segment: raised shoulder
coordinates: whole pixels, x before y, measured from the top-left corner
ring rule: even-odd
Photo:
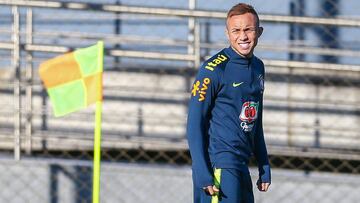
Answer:
[[[225,54],[224,49],[222,50],[208,59],[204,62],[201,68],[202,68],[206,69],[210,71],[214,71],[217,69],[224,69],[226,65],[230,58]]]
[[[215,95],[215,93],[219,88],[222,78],[224,69],[226,65],[229,60],[229,58],[222,50],[204,62],[200,68],[195,78],[195,82],[193,84],[191,92],[192,98],[195,97],[201,102],[206,100],[206,98],[211,98],[211,96],[205,96],[208,95]]]

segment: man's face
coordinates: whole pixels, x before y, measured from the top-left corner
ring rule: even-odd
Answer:
[[[227,20],[227,28],[226,32],[227,36],[232,48],[240,55],[248,58],[252,56],[254,48],[257,44],[258,39],[262,33],[263,28],[258,26],[258,23],[255,15],[251,13],[248,13],[240,15],[235,15],[231,17]]]

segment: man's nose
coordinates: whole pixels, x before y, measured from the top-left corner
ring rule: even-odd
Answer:
[[[248,37],[246,33],[244,32],[246,31],[240,31],[239,34],[239,39],[243,41],[248,39]]]

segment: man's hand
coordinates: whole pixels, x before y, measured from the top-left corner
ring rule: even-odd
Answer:
[[[270,185],[270,183],[262,183],[259,179],[257,182],[257,186],[258,190],[262,192],[266,192],[268,189]]]
[[[219,190],[215,185],[212,186],[208,186],[203,188],[206,193],[212,196],[216,195],[217,192],[218,194]]]

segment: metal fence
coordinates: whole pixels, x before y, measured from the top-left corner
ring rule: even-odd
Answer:
[[[191,83],[200,63],[209,56],[228,44],[223,33],[225,11],[237,2],[233,1],[224,2],[195,0],[183,1],[98,1],[94,3],[90,1],[0,1],[0,105],[0,149],[6,160],[0,163],[1,171],[9,171],[10,176],[0,178],[3,184],[15,184],[0,193],[0,202],[89,202],[91,186],[91,166],[89,161],[92,157],[94,108],[89,108],[62,118],[53,117],[50,103],[37,75],[37,67],[40,62],[64,52],[89,45],[101,39],[105,41],[105,56],[102,155],[103,159],[101,197],[102,202],[174,202],[172,197],[177,195],[177,202],[191,202],[191,182],[188,169],[175,170],[158,177],[153,176],[164,172],[155,168],[150,164],[162,164],[160,168],[190,164],[185,135],[187,103]],[[266,86],[264,106],[264,128],[271,164],[276,168],[303,170],[305,174],[298,172],[299,192],[286,195],[281,191],[296,187],[291,181],[293,177],[290,172],[274,173],[274,187],[269,194],[256,194],[257,202],[355,202],[356,195],[341,199],[337,194],[321,199],[328,191],[340,188],[344,192],[352,193],[354,185],[350,178],[338,178],[360,173],[360,140],[360,42],[358,38],[360,23],[356,1],[325,0],[321,1],[289,0],[266,3],[262,1],[244,1],[253,4],[260,14],[261,24],[265,30],[255,54],[264,60],[266,67]],[[323,172],[331,172],[329,180],[316,191],[312,190]],[[152,187],[164,191],[151,200],[144,196]],[[142,164],[137,168],[126,169],[119,162]],[[131,185],[142,192],[130,189],[122,195],[116,192]],[[128,169],[142,178],[126,179]],[[187,186],[182,193],[176,193],[183,187],[167,187],[174,184]],[[314,171],[321,171],[319,176],[305,176]],[[48,189],[44,195],[36,187]],[[9,162],[9,156],[13,156],[18,162]],[[75,165],[71,160],[85,164]],[[116,170],[108,166],[112,162]],[[119,171],[117,176],[112,170]]]
[[[33,159],[23,159],[20,164],[12,160],[0,158],[0,185],[2,189],[0,195],[2,202],[91,202],[91,163],[87,161],[56,159],[43,159],[39,160]],[[154,165],[114,163],[104,162],[101,169],[101,202],[147,202],[151,203],[166,202],[180,203],[192,202],[191,171],[189,167]],[[255,201],[258,203],[279,202],[277,203],[298,202],[357,202],[359,198],[358,188],[359,176],[319,172],[304,172],[297,170],[287,170],[273,169],[273,182],[268,193],[254,191]],[[251,169],[254,184],[256,180],[256,169]]]

